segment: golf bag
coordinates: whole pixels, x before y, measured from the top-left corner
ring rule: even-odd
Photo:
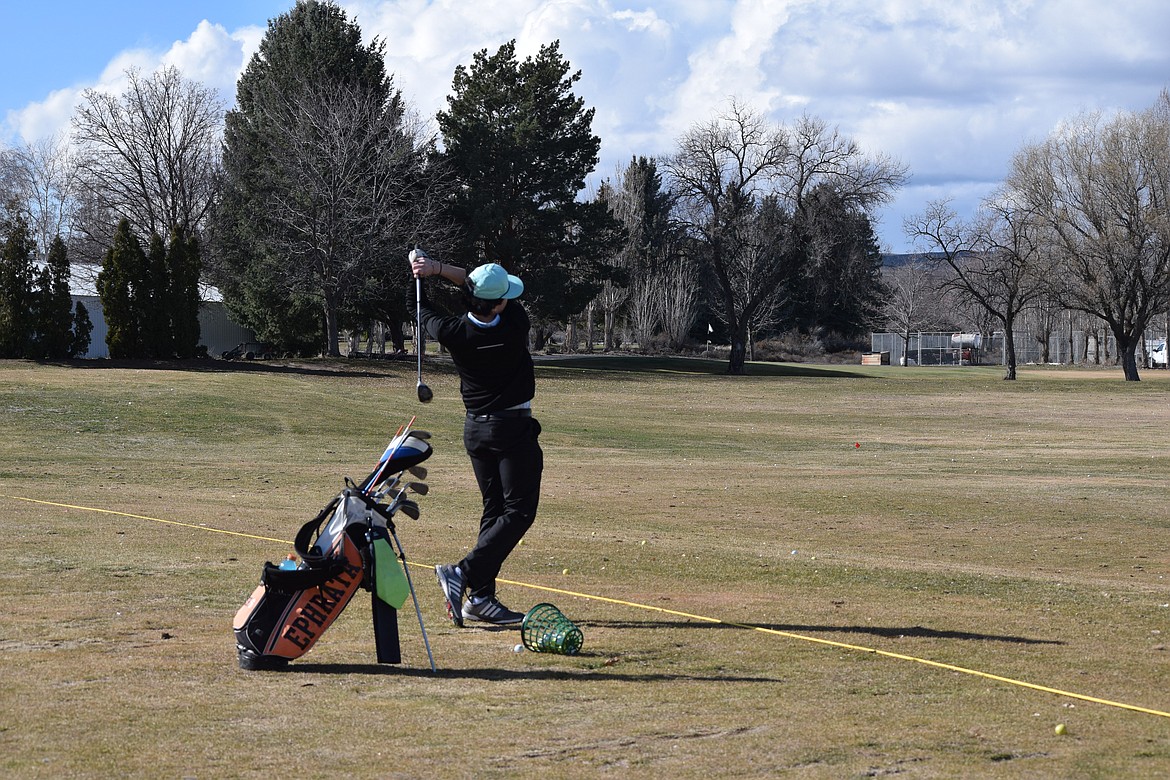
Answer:
[[[415,519],[419,517],[418,504],[407,497],[409,489],[423,495],[426,484],[402,481],[407,472],[424,479],[427,471],[418,465],[432,454],[428,433],[407,428],[389,444],[372,473],[359,486],[346,479],[346,487],[315,518],[304,524],[292,542],[301,562],[296,569],[287,570],[268,562],[263,567],[260,582],[236,614],[233,624],[240,668],[251,670],[279,669],[309,651],[350,602],[360,587],[371,591],[377,662],[394,664],[401,663],[396,612],[412,597],[433,670],[433,659],[393,519],[399,512]]]

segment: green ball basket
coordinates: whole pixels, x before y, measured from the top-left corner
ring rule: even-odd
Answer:
[[[521,628],[521,634],[524,647],[533,652],[575,655],[580,651],[583,644],[583,635],[580,629],[555,606],[549,603],[540,603],[531,608],[525,616]]]

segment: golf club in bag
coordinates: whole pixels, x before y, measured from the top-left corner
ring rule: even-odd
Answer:
[[[414,418],[395,435],[371,474],[359,485],[346,478],[346,488],[296,534],[293,545],[302,562],[294,569],[285,569],[268,562],[263,566],[260,583],[235,615],[233,626],[240,667],[247,670],[278,670],[310,650],[361,588],[371,591],[376,654],[378,663],[401,664],[397,612],[411,597],[432,671],[436,669],[404,552],[396,532],[394,517],[400,513],[417,520],[420,509],[409,493],[425,494],[426,484],[404,481],[406,473],[425,480],[426,469],[419,465],[432,455],[428,432],[410,429]]]

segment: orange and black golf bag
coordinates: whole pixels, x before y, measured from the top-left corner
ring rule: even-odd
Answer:
[[[432,671],[434,662],[402,548],[393,521],[398,512],[417,520],[419,513],[417,502],[408,497],[410,493],[426,494],[426,483],[405,481],[407,473],[424,480],[427,472],[419,464],[432,454],[428,433],[407,428],[389,444],[373,472],[359,486],[346,479],[346,488],[296,534],[293,544],[301,562],[294,569],[265,563],[259,584],[236,614],[233,625],[240,667],[249,670],[277,670],[309,651],[350,602],[360,587],[371,591],[377,662],[395,664],[401,662],[396,612],[412,597]]]

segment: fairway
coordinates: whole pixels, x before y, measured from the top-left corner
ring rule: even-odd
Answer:
[[[418,403],[413,362],[323,361],[59,366],[0,360],[0,508],[11,554],[0,575],[0,775],[7,777],[777,777],[1170,777],[1170,373],[1146,370],[1140,383],[1123,383],[1120,371],[1022,367],[1017,382],[1003,382],[1001,370],[751,364],[748,377],[726,376],[723,362],[586,356],[537,360],[537,410],[546,462],[538,521],[504,567],[501,599],[516,610],[552,601],[583,630],[585,647],[575,656],[513,652],[518,630],[455,629],[446,618],[432,566],[461,558],[478,522],[479,496],[464,449],[457,375],[438,358],[427,362],[433,403]],[[399,614],[404,664],[376,665],[368,594],[362,590],[310,653],[279,674],[238,670],[230,622],[269,561],[288,553],[294,533],[344,486],[366,475],[396,429],[415,416],[435,448],[420,520],[397,518],[438,670],[432,674],[412,610]]]

